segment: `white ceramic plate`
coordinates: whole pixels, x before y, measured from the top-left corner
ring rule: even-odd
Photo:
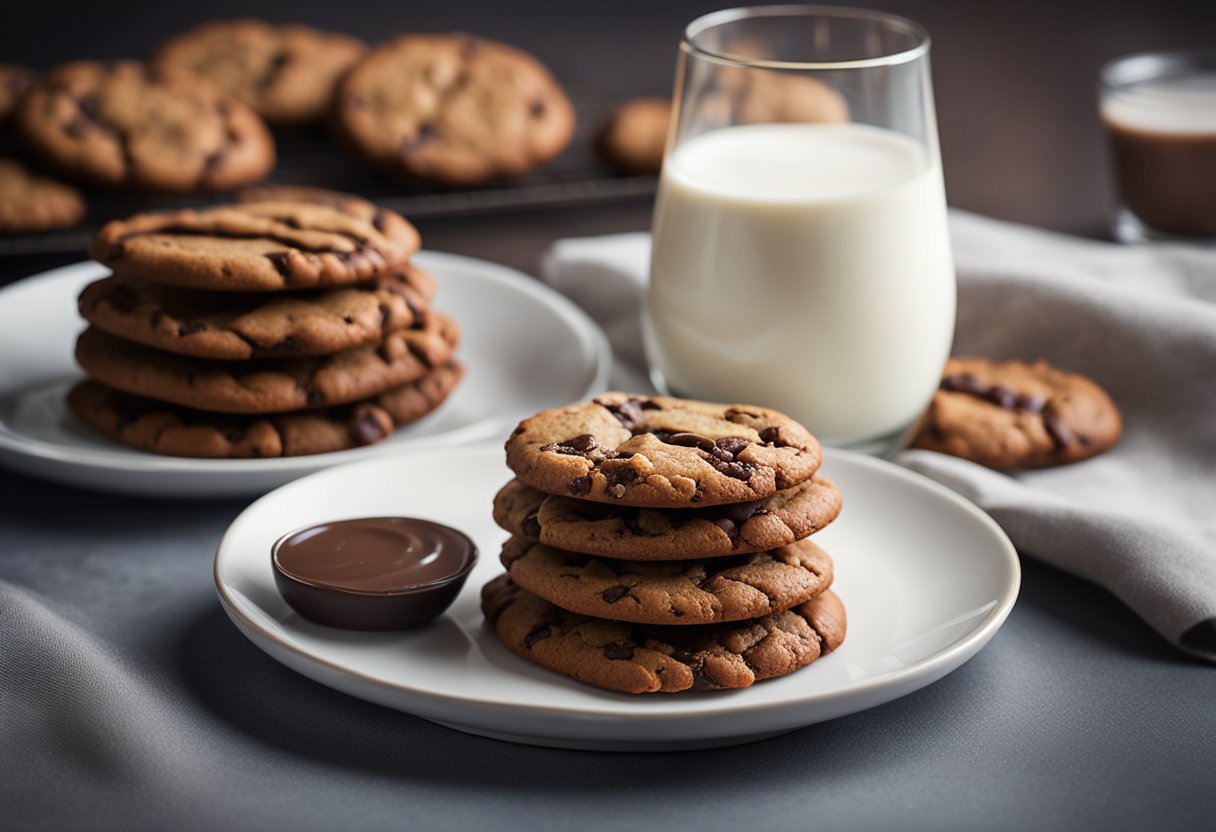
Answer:
[[[65,408],[64,393],[82,375],[72,359],[76,334],[85,326],[76,313],[76,297],[86,284],[109,272],[97,263],[82,263],[46,272],[0,290],[0,307],[6,314],[0,333],[0,464],[38,477],[101,490],[165,497],[209,497],[258,495],[300,476],[337,464],[430,446],[460,444],[504,437],[519,419],[545,407],[580,399],[605,388],[611,367],[611,349],[596,324],[568,300],[537,281],[507,267],[457,255],[422,252],[414,260],[437,278],[439,288],[434,305],[458,321],[464,335],[458,355],[466,367],[466,377],[440,409],[378,444],[331,454],[259,460],[200,460],[154,455],[109,442],[78,423]]]
[[[843,647],[798,672],[742,690],[669,695],[633,696],[593,688],[538,667],[509,653],[484,625],[479,608],[479,587],[502,570],[497,555],[506,535],[491,522],[491,497],[510,476],[499,447],[442,449],[342,466],[296,481],[258,500],[235,520],[221,542],[214,563],[219,598],[233,621],[255,644],[286,665],[333,688],[467,732],[529,744],[619,750],[660,750],[727,745],[761,738],[878,705],[930,684],[966,661],[990,639],[1008,615],[1018,592],[1021,571],[1013,546],[990,518],[951,491],[891,464],[847,452],[829,451],[823,468],[843,492],[845,507],[839,520],[815,537],[836,560],[835,590],[846,604],[849,624]],[[446,614],[425,629],[395,633],[360,633],[315,625],[293,612],[274,587],[269,547],[283,533],[318,521],[391,514],[418,516],[460,528],[477,542],[482,556],[460,596]]]

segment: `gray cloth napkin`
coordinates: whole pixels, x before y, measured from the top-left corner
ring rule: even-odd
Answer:
[[[1126,246],[1079,239],[954,211],[950,218],[959,287],[959,313],[953,353],[1030,360],[1043,357],[1056,366],[1089,375],[1108,391],[1124,415],[1124,435],[1116,447],[1093,460],[1052,469],[1004,474],[930,451],[904,451],[897,461],[942,483],[978,504],[1004,528],[1019,550],[1108,588],[1179,649],[1216,662],[1216,249],[1164,244]],[[640,338],[640,319],[650,248],[649,234],[626,234],[558,241],[542,257],[542,278],[593,315],[609,335],[619,360],[614,385],[648,390]]]

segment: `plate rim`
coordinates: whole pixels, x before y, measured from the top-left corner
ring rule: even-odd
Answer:
[[[264,459],[201,459],[147,454],[117,444],[112,448],[77,448],[22,436],[0,422],[0,467],[17,471],[4,461],[11,456],[52,463],[67,468],[98,472],[109,471],[138,476],[177,472],[207,476],[256,472],[264,474],[309,471],[305,476],[339,465],[356,464],[364,459],[344,459],[340,457],[363,450],[356,448],[320,454]],[[594,365],[592,376],[579,398],[585,398],[606,388],[613,368],[613,354],[611,345],[601,327],[577,304],[539,279],[507,265],[456,253],[424,249],[414,255],[428,268],[449,266],[476,270],[484,278],[519,291],[558,311],[559,315],[570,321],[576,334],[585,339]],[[31,287],[40,282],[57,281],[69,283],[100,278],[111,270],[96,261],[84,260],[42,271],[0,287],[0,303],[11,292],[34,291]],[[423,450],[415,446],[397,447],[377,446],[384,454]],[[449,432],[459,436],[460,428]]]
[[[695,711],[639,712],[624,716],[617,710],[514,703],[442,694],[380,679],[315,655],[265,629],[240,609],[238,603],[229,596],[220,574],[225,545],[236,526],[262,503],[280,492],[299,487],[308,487],[311,479],[364,466],[370,467],[390,461],[386,458],[366,460],[329,468],[282,485],[259,498],[234,518],[217,545],[212,574],[221,605],[245,637],[277,661],[286,664],[247,633],[246,627],[291,654],[293,658],[391,692],[402,693],[440,704],[474,708],[482,712],[552,714],[581,719],[624,719],[643,721],[684,721],[797,708],[812,704],[829,703],[887,688],[901,689],[906,682],[929,676],[928,685],[965,663],[986,644],[1007,619],[1021,590],[1021,564],[1016,549],[1006,534],[988,514],[961,495],[936,481],[890,462],[843,449],[824,448],[825,459],[844,459],[885,475],[893,475],[916,487],[924,488],[974,518],[990,532],[999,546],[1008,578],[1001,597],[973,630],[925,659],[838,690],[765,703],[747,704],[724,703],[719,707]],[[426,454],[483,454],[494,447],[484,444],[428,449]],[[375,701],[339,688],[333,688],[366,701]],[[287,664],[288,668],[316,681],[321,681]],[[409,714],[409,708],[390,706]]]

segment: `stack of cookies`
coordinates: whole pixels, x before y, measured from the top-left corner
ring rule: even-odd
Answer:
[[[408,261],[421,242],[415,228],[400,216],[355,197],[314,192],[277,194],[265,191],[249,202],[161,214],[144,214],[106,225],[94,241],[91,254],[115,273],[86,287],[79,299],[80,313],[92,324],[77,340],[76,360],[91,378],[71,389],[68,406],[84,423],[125,444],[151,452],[194,457],[279,457],[330,452],[373,443],[437,407],[459,382],[463,370],[453,357],[460,333],[454,321],[430,308],[435,280]]]
[[[507,571],[482,588],[482,611],[504,645],[517,655],[588,684],[630,693],[739,688],[803,668],[844,641],[846,618],[840,599],[830,591],[833,560],[808,537],[835,519],[841,509],[841,495],[830,481],[817,474],[821,447],[808,430],[782,414],[765,408],[609,393],[590,401],[545,411],[521,422],[506,444],[507,462],[516,477],[495,496],[494,520],[512,534],[500,556]]]

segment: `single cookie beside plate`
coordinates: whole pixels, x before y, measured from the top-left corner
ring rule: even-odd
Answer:
[[[997,469],[1038,468],[1080,461],[1096,455],[1114,445],[1122,432],[1121,414],[1108,395],[1093,381],[1080,374],[1062,371],[1041,360],[1031,364],[1019,361],[994,361],[984,358],[951,357],[944,371],[941,384],[931,403],[913,443],[915,447],[947,453]]]

